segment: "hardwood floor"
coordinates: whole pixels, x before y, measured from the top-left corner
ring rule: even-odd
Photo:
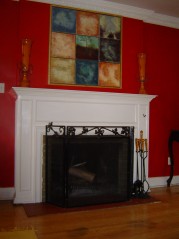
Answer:
[[[38,239],[65,239],[69,238],[100,239],[156,239],[160,238],[163,239],[179,239],[179,186],[173,186],[169,188],[162,188],[152,189],[151,195],[162,201],[155,203],[138,205],[106,209],[100,209],[88,211],[73,212],[53,214],[43,216],[31,217],[27,217],[22,205],[13,205],[12,202],[6,201],[0,201],[0,230],[8,230],[14,228],[29,228],[33,227],[35,229]]]

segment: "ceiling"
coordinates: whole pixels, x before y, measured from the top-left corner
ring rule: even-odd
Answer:
[[[112,2],[113,2],[127,5],[140,8],[151,10],[158,14],[161,14],[170,16],[179,18],[179,0],[107,0],[105,1]]]
[[[117,14],[122,16],[141,20],[147,23],[155,24],[174,28],[179,29],[179,0],[27,0],[29,1],[42,2],[52,4],[61,5],[92,10],[96,11],[109,12],[107,13]],[[21,1],[19,0],[13,0],[16,1]]]

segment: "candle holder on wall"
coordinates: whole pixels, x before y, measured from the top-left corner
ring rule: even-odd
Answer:
[[[31,52],[32,40],[30,39],[25,38],[27,39],[22,39],[22,61],[20,67],[20,86],[23,87],[29,87],[30,85],[29,75],[31,74],[32,70],[32,66],[29,64],[30,60],[30,54]]]
[[[144,53],[139,53],[138,56],[139,72],[140,87],[139,94],[147,94],[145,88],[144,81],[145,83],[145,72],[146,58],[146,54]]]

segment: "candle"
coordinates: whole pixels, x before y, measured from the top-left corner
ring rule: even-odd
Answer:
[[[139,150],[139,143],[137,138],[135,139],[136,147],[136,152],[140,151]]]
[[[148,146],[147,139],[145,139],[145,146],[147,152],[148,150]]]
[[[22,65],[24,70],[28,71],[29,65],[29,61],[30,53],[32,42],[30,39],[23,39],[22,42]]]
[[[139,53],[138,56],[139,70],[140,81],[141,80],[145,80],[145,71],[146,57],[145,53]]]

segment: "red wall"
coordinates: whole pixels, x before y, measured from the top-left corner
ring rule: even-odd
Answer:
[[[153,177],[158,176],[166,176],[169,174],[167,141],[171,129],[179,129],[179,106],[177,90],[179,86],[178,80],[179,70],[178,64],[179,48],[179,30],[145,23],[141,21],[127,18],[123,18],[122,61],[122,89],[113,91],[122,93],[138,93],[139,88],[138,73],[137,54],[142,51],[147,52],[147,59],[146,74],[147,76],[146,87],[148,94],[155,94],[159,96],[151,102],[150,134],[149,176]],[[2,55],[0,58],[0,82],[5,82],[6,86],[6,90],[5,94],[0,94],[0,187],[14,187],[14,101],[9,94],[9,90],[14,86],[18,86],[19,76],[18,63],[20,62],[21,46],[20,42],[22,38],[31,38],[33,42],[31,54],[31,63],[33,66],[33,72],[30,78],[31,82],[31,87],[48,88],[54,88],[48,85],[48,53],[50,6],[46,4],[30,2],[23,0],[19,2],[13,1],[1,0],[0,5],[0,18],[1,26],[0,51]],[[177,157],[179,156],[179,151],[176,143],[174,143],[174,150]],[[76,87],[75,89],[86,90],[100,90],[93,88]],[[179,162],[176,162],[175,175],[179,174]],[[103,91],[112,91],[112,89],[103,89]],[[67,88],[73,89],[72,86]]]
[[[0,94],[0,187],[10,187],[14,185],[14,102],[9,96],[8,92],[11,88],[11,87],[16,85],[17,64],[18,62],[17,58],[18,32],[18,6],[17,2],[11,3],[11,1],[4,1],[0,1],[0,27],[1,31],[0,44],[0,82],[5,82],[5,94]]]
[[[147,66],[147,74],[148,80],[147,85],[148,93],[158,95],[158,98],[152,102],[151,107],[150,135],[150,158],[151,158],[149,166],[150,176],[162,176],[168,174],[168,162],[167,164],[168,150],[167,143],[169,135],[171,129],[179,129],[178,112],[178,81],[179,71],[178,62],[179,47],[178,43],[179,37],[179,30],[169,28],[150,24],[145,24],[144,39],[145,45],[145,49],[148,57]],[[176,168],[175,174],[179,174],[179,164],[176,160]],[[174,156],[177,159],[179,155],[177,151]],[[175,145],[174,150],[177,149]]]

